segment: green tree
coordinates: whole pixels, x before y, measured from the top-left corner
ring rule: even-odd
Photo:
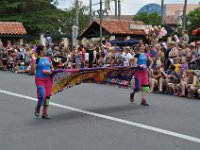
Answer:
[[[61,32],[67,34],[71,34],[72,30],[73,20],[74,22],[75,16],[75,8],[73,5],[73,7],[66,9],[62,15],[63,16],[59,19],[62,19],[59,21],[63,22],[62,26],[61,27]],[[88,12],[88,7],[84,6],[81,6],[79,12],[79,32],[82,32],[89,24],[89,15],[87,14]]]
[[[192,31],[200,27],[200,7],[196,9],[195,10],[190,12],[187,17],[187,22],[190,22],[188,23],[187,24],[186,29],[188,30],[191,35]]]
[[[70,35],[73,22],[73,20],[75,17],[75,9],[74,7],[63,10],[58,9],[56,6],[58,4],[57,0],[1,0],[0,11],[0,21],[15,21],[22,22],[27,30],[29,35],[30,34],[35,35],[39,35],[40,33],[53,34],[59,34],[61,33]],[[82,31],[89,23],[89,17],[87,14],[88,7],[82,6],[80,9],[79,24],[80,22],[80,30],[78,31]]]
[[[135,21],[142,21],[146,24],[155,25],[160,25],[161,23],[161,16],[159,16],[159,14],[155,12],[150,14],[146,13],[148,12],[143,12],[141,13],[140,13],[134,16],[133,19]]]
[[[55,33],[58,32],[59,24],[58,20],[60,15],[62,14],[62,10],[57,9],[55,5],[52,4],[56,2],[55,0],[25,0],[27,1],[21,0],[1,0],[1,4],[0,7],[1,13],[0,20],[3,21],[14,21],[23,22],[29,34],[35,34],[51,32]]]

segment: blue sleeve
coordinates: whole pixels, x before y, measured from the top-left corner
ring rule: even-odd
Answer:
[[[170,75],[171,74],[171,70],[167,70],[167,75]]]
[[[158,55],[156,51],[154,51],[154,56],[152,57],[157,58],[158,56]]]

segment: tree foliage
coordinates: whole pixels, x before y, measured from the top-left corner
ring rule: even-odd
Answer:
[[[189,22],[189,24],[187,24],[186,28],[188,29],[189,33],[192,33],[192,31],[200,27],[200,7],[196,9],[195,10],[190,12],[187,17],[187,22]]]
[[[15,21],[22,22],[25,26],[25,27],[29,34],[35,35],[39,35],[40,33],[53,34],[71,34],[71,28],[73,21],[75,17],[75,10],[74,8],[70,8],[65,10],[61,10],[56,7],[56,4],[58,4],[57,0],[1,0],[0,11],[0,21]],[[87,9],[83,6],[80,10],[80,14],[79,18],[80,22],[80,30],[82,30],[87,24],[88,26],[89,19],[87,15],[85,14]]]
[[[155,12],[150,14],[146,13],[148,12],[143,12],[141,13],[140,13],[134,16],[133,19],[135,21],[142,21],[146,24],[153,25],[160,25],[161,23],[161,16],[159,16],[159,14]]]

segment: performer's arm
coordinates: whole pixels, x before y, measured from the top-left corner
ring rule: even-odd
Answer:
[[[138,64],[138,59],[140,54],[138,54],[140,53],[136,54],[133,60],[133,64],[136,68],[138,66],[137,62]]]
[[[151,69],[153,65],[154,62],[153,61],[151,57],[149,55],[148,57],[150,64],[149,69]]]
[[[54,69],[52,62],[51,63],[51,70],[55,70]]]
[[[31,73],[34,74],[36,73],[36,66],[37,68],[36,61],[34,59],[31,67]]]

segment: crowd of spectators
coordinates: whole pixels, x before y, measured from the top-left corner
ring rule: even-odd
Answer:
[[[106,41],[102,46],[102,51],[99,45],[94,43],[91,43],[86,46],[81,45],[79,46],[68,47],[64,47],[61,42],[57,44],[52,43],[46,46],[46,55],[51,58],[55,69],[83,68],[105,67],[122,66],[132,66],[134,57],[137,53],[139,46],[145,46],[145,52],[153,59],[154,63],[153,68],[149,72],[150,82],[150,86],[151,92],[162,93],[184,97],[192,97],[200,98],[200,41],[189,43],[189,37],[186,31],[180,39],[175,33],[165,41],[145,43],[143,40],[140,40],[138,44],[131,46],[121,46],[111,45],[109,41]],[[31,74],[31,66],[32,62],[36,60],[37,55],[34,51],[34,45],[24,46],[20,46],[12,45],[9,40],[6,47],[4,47],[0,39],[0,69],[12,71],[16,73],[27,73]]]

